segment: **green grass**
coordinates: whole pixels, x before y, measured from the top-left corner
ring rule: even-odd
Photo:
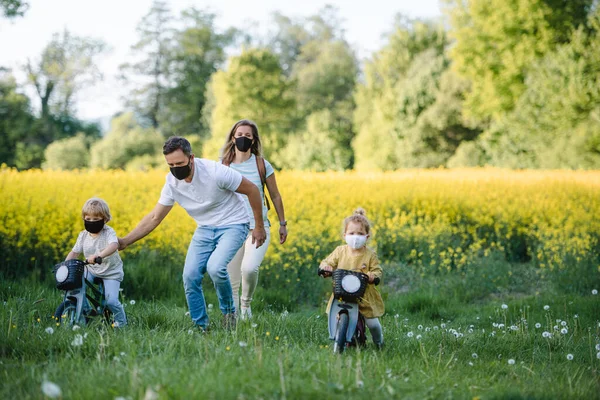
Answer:
[[[60,385],[63,399],[113,399],[119,397],[134,399],[155,398],[255,399],[354,398],[384,399],[395,398],[523,399],[600,398],[600,361],[596,347],[600,342],[600,295],[560,292],[535,280],[535,270],[527,265],[512,265],[488,261],[480,276],[462,277],[459,273],[421,279],[399,266],[387,266],[388,283],[382,287],[388,311],[382,320],[386,345],[383,351],[376,351],[371,344],[363,349],[350,349],[342,355],[334,355],[328,339],[324,307],[298,306],[288,313],[266,303],[264,295],[257,303],[254,321],[240,324],[235,332],[222,330],[213,288],[207,287],[208,302],[215,304],[210,313],[212,330],[206,335],[193,330],[184,303],[177,297],[162,301],[124,299],[130,324],[125,330],[116,331],[101,322],[75,331],[65,326],[57,327],[49,317],[61,300],[61,293],[51,287],[26,285],[22,282],[0,281],[0,362],[1,398],[43,398],[41,384],[45,379]],[[76,335],[85,335],[82,346],[72,345]],[[553,327],[562,328],[563,320],[569,332],[562,334]],[[492,270],[507,278],[489,278]],[[544,331],[552,332],[552,338],[541,337]],[[54,329],[53,335],[45,332],[50,326]]]

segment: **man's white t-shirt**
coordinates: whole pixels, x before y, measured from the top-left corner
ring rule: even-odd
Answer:
[[[242,175],[234,170],[214,161],[194,157],[194,171],[192,181],[189,183],[184,180],[178,180],[169,172],[158,203],[167,206],[172,206],[176,201],[196,221],[199,226],[223,226],[227,225],[249,223],[249,219],[242,196],[235,192],[242,181]]]

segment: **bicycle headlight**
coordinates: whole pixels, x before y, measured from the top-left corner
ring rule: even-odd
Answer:
[[[361,285],[360,279],[356,276],[352,275],[347,275],[342,278],[342,279],[341,283],[342,287],[346,292],[351,293],[355,293],[360,289]]]
[[[56,271],[55,276],[57,282],[60,283],[64,282],[68,277],[69,273],[68,269],[65,265],[61,265]]]

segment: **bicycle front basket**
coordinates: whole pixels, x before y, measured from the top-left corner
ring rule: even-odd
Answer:
[[[364,295],[368,282],[368,276],[364,273],[341,269],[337,269],[332,273],[333,285],[333,293],[335,298],[340,298],[345,301],[356,302]]]
[[[82,281],[85,265],[83,261],[72,259],[57,264],[53,269],[57,289],[62,290],[71,290],[79,288],[82,286]]]

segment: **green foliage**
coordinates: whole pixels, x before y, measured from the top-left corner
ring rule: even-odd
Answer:
[[[18,16],[22,17],[29,8],[29,4],[25,1],[21,0],[0,0],[0,9],[2,10],[4,18],[14,18]]]
[[[266,158],[277,164],[279,160],[276,154],[285,146],[290,126],[290,116],[293,112],[294,100],[290,95],[293,89],[292,84],[286,80],[277,57],[271,52],[265,49],[246,49],[238,56],[230,58],[228,70],[214,73],[211,89],[214,100],[211,116],[211,128],[212,136],[205,144],[203,151],[204,156],[211,159],[217,159],[219,152],[233,124],[240,119],[251,119],[257,123]]]
[[[164,160],[160,156],[164,139],[157,131],[151,128],[143,128],[136,121],[133,113],[125,113],[113,119],[111,123],[111,129],[102,140],[95,143],[90,150],[91,156],[90,166],[95,168],[114,169],[124,169],[131,163],[130,168],[154,167],[160,165]]]
[[[16,148],[18,143],[30,134],[30,131],[34,121],[34,117],[31,113],[29,99],[16,91],[17,87],[14,77],[9,74],[0,74],[0,164],[6,164],[9,166],[16,166],[15,159]]]
[[[406,167],[436,167],[444,164],[454,153],[461,142],[472,140],[480,133],[477,127],[462,117],[463,96],[470,83],[457,77],[447,69],[450,62],[445,53],[447,39],[441,26],[417,21],[399,21],[395,31],[389,38],[389,42],[365,67],[365,82],[358,87],[356,94],[357,109],[354,114],[354,121],[357,133],[353,146],[356,158],[356,168],[364,170],[375,169],[389,170]]]
[[[484,150],[489,163],[493,165],[521,168],[598,168],[600,164],[598,141],[600,133],[600,20],[598,15],[592,17],[586,26],[574,31],[568,43],[559,46],[535,63],[525,82],[526,88],[517,102],[514,110],[496,122],[481,136],[480,145]]]
[[[140,36],[139,41],[131,47],[133,55],[138,56],[139,61],[132,63],[126,63],[120,66],[122,77],[131,90],[126,99],[127,106],[135,112],[146,126],[150,126],[155,129],[159,127],[159,113],[164,107],[166,94],[170,84],[170,70],[173,50],[173,39],[174,31],[172,25],[173,18],[167,3],[160,0],[154,0],[150,9],[137,26],[137,30]]]
[[[283,167],[290,169],[321,171],[334,170],[342,171],[351,167],[353,162],[353,153],[349,143],[349,135],[352,131],[351,121],[347,118],[335,116],[335,111],[325,109],[321,111],[315,111],[307,117],[307,127],[305,131],[292,137],[289,141],[283,154]]]
[[[89,164],[90,153],[89,152],[89,139],[85,135],[80,133],[73,137],[55,141],[46,147],[44,154],[45,161],[43,164],[43,169],[55,169],[62,170],[79,169],[87,167]]]
[[[559,0],[448,0],[451,29],[450,34],[456,41],[450,53],[457,71],[472,82],[472,88],[465,99],[465,113],[482,121],[498,118],[515,107],[517,101],[525,89],[525,80],[530,71],[535,70],[534,63],[558,45],[567,41],[572,31],[585,22],[594,0],[563,1]]]
[[[166,90],[164,103],[158,114],[158,122],[160,126],[160,130],[165,137],[174,135],[185,136],[195,134],[205,137],[210,134],[201,117],[206,101],[205,97],[207,84],[211,76],[225,60],[225,49],[232,41],[235,35],[235,30],[230,30],[224,33],[218,33],[214,25],[215,15],[197,10],[193,8],[182,12],[181,23],[185,26],[177,30],[174,35],[174,41],[169,70],[170,87]]]

